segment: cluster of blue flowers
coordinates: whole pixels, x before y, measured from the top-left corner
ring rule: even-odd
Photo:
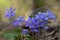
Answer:
[[[5,18],[11,19],[11,18],[15,16],[15,10],[17,10],[12,8],[12,7],[9,7],[11,8],[6,10]]]
[[[48,20],[50,20],[54,19],[52,20],[56,19],[56,16],[49,10],[45,12],[40,13],[42,12],[40,12],[37,14],[36,14],[34,18],[31,18],[29,17],[26,23],[26,27],[30,27],[28,28],[33,29],[34,33],[36,31],[37,33],[38,29],[38,28],[42,28],[46,30],[50,27],[46,24],[48,24]]]
[[[24,22],[25,22],[24,17],[20,16],[14,20],[13,25],[16,26],[21,26],[21,23]]]
[[[39,28],[42,28],[47,30],[49,27],[47,24],[48,24],[48,20],[52,20],[56,19],[56,16],[53,14],[54,13],[49,10],[45,11],[47,12],[39,12],[39,13],[35,15],[35,17],[30,18],[32,17],[28,17],[28,20],[24,20],[24,18],[20,16],[13,21],[13,23],[16,27],[16,25],[19,26],[22,24],[20,23],[26,22],[26,25],[25,26],[29,28],[29,30],[30,28],[32,32],[37,32],[35,33],[40,32]],[[14,14],[15,9],[11,9],[13,8],[11,6],[9,11],[8,9],[7,12],[5,16],[6,17],[10,18],[15,16],[15,12]],[[26,32],[25,33],[27,32],[28,34],[28,30],[26,29],[22,29],[22,33]]]
[[[16,11],[15,7],[14,10],[11,6],[9,10],[8,8],[6,11],[5,18],[7,18],[11,20],[14,16],[15,18],[15,9]],[[14,19],[13,23],[12,21],[14,27],[15,26],[17,26],[15,25],[19,26],[22,24],[20,23],[25,21],[24,20],[22,16],[18,16],[18,18]]]

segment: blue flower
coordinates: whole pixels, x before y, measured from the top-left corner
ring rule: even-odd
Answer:
[[[39,33],[40,31],[41,30],[35,29],[31,29],[32,32]]]
[[[29,26],[31,22],[32,18],[28,17],[28,21],[27,19],[26,24],[25,26]]]
[[[30,18],[30,16],[26,22],[26,26],[28,26],[30,28],[38,28],[39,26],[37,20],[34,18]],[[30,20],[29,21],[29,19],[30,19]]]
[[[45,20],[49,20],[49,17],[45,17]]]
[[[47,24],[43,23],[40,23],[40,27],[43,28],[45,28],[43,27]]]
[[[46,13],[46,17],[48,17],[50,19],[56,19],[56,17],[53,13],[53,11],[52,13],[49,9]]]
[[[15,25],[20,26],[22,22],[25,22],[24,18],[21,16],[20,16],[14,20],[13,25]]]
[[[52,19],[56,19],[56,16],[52,13],[54,12],[52,12],[49,10],[45,12],[41,12],[40,14],[35,15],[35,19],[36,18],[40,20],[47,20]]]
[[[11,18],[15,16],[15,8],[14,10],[11,6],[9,10],[8,8],[6,11],[5,17],[10,19]]]
[[[45,13],[40,13],[42,14],[36,14],[35,17],[37,19],[44,19],[45,17]]]
[[[50,28],[47,26],[46,26],[42,29],[47,30]]]
[[[29,32],[28,29],[22,29],[22,34],[27,34]]]

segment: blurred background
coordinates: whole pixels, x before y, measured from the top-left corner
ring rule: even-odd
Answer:
[[[1,19],[0,20],[5,21],[7,20],[4,18],[4,14],[6,10],[6,8],[10,8],[12,6],[14,8],[16,8],[16,16],[25,16],[25,18],[31,14],[33,13],[29,13],[33,10],[36,10],[42,12],[47,11],[45,10],[49,9],[54,13],[56,14],[58,20],[60,20],[60,0],[0,0],[0,17]]]

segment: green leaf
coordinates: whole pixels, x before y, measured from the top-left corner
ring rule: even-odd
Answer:
[[[13,30],[14,33],[21,33],[21,29],[15,28]]]
[[[13,31],[9,30],[5,30],[3,33],[3,36],[9,40],[15,40],[15,36],[18,37],[16,36],[21,35],[21,29],[16,29],[18,28],[11,30]]]
[[[3,33],[11,33],[11,30],[4,29]]]
[[[9,40],[14,40],[14,37],[15,35],[11,33],[5,33],[4,36],[5,37]]]
[[[33,40],[31,36],[28,35],[26,38],[26,40]]]
[[[15,36],[18,36],[20,34],[18,33],[5,33],[4,36],[5,37],[9,40],[15,40]]]

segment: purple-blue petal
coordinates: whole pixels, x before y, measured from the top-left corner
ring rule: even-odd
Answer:
[[[27,34],[28,33],[28,29],[22,29],[22,34]]]

